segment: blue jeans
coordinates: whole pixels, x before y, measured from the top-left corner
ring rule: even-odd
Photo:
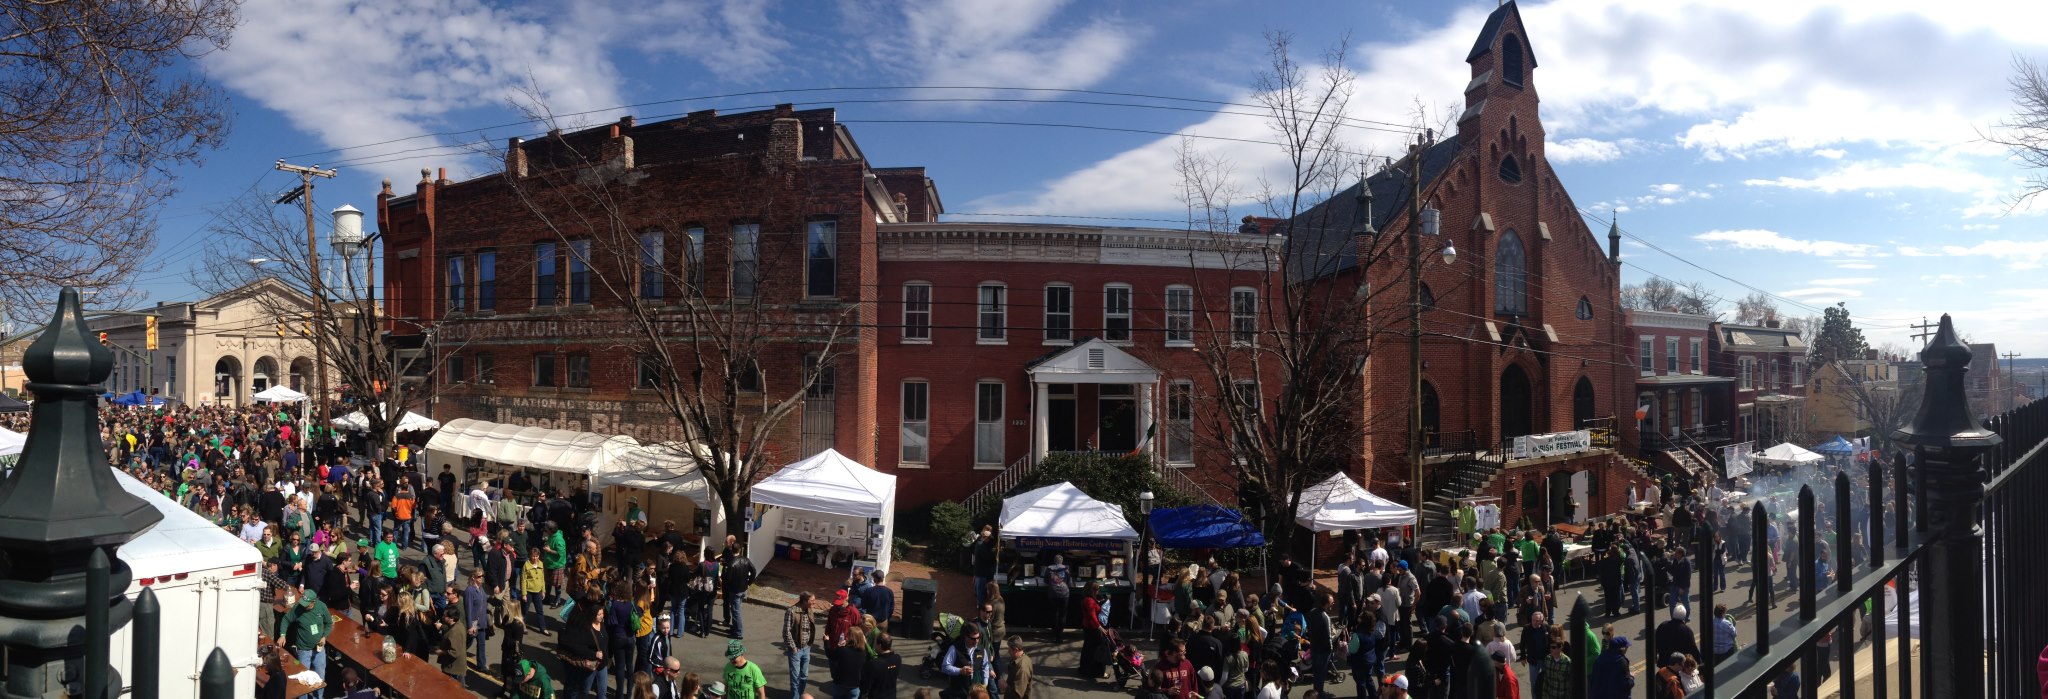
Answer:
[[[539,592],[530,592],[525,594],[524,611],[528,616],[527,622],[530,627],[543,634],[547,634],[548,616],[544,604],[545,593]]]
[[[370,514],[366,519],[370,542],[380,542],[382,539],[382,533],[384,529],[384,516],[380,513]]]
[[[687,594],[673,596],[666,605],[671,608],[672,630],[671,636],[679,636],[689,631],[689,621],[686,611]]]
[[[397,519],[393,522],[396,533],[395,542],[401,551],[411,547],[413,538],[412,520],[406,519]]]
[[[484,674],[488,675],[489,664],[487,659],[488,637],[488,626],[484,630],[473,629],[467,634],[475,646],[471,666],[482,670]]]
[[[1310,670],[1312,675],[1314,688],[1317,696],[1324,696],[1324,688],[1331,660],[1330,653],[1326,651],[1320,652],[1311,652],[1310,661]]]
[[[843,687],[835,683],[835,688],[834,695],[835,699],[858,699],[860,692],[859,688],[856,686]]]
[[[789,664],[789,684],[791,697],[801,697],[807,685],[811,660],[811,648],[805,647],[790,651],[786,656]]]
[[[976,602],[976,610],[978,611],[982,605],[987,604],[986,591],[987,587],[992,581],[991,577],[977,576],[974,577],[974,591]]]
[[[295,650],[294,654],[299,663],[304,667],[326,679],[327,658],[324,648],[320,650]],[[302,695],[301,699],[318,699],[320,692],[314,692]]]
[[[725,596],[725,608],[726,622],[730,628],[733,639],[744,639],[744,626],[741,612],[746,596],[745,591],[728,591]]]

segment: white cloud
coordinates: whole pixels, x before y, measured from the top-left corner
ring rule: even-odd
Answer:
[[[1544,150],[1549,161],[1560,163],[1571,163],[1580,162],[1587,163],[1612,161],[1623,157],[1627,151],[1635,150],[1640,142],[1635,139],[1605,140],[1584,137],[1564,139],[1549,143]]]
[[[744,80],[764,76],[783,64],[779,57],[792,48],[783,28],[767,16],[773,0],[687,0],[644,3],[621,0],[605,0],[575,5],[581,10],[592,13],[582,24],[586,29],[609,29],[620,40],[649,53],[677,55],[700,64],[717,77],[729,80]],[[641,31],[656,26],[659,31]]]
[[[930,87],[983,86],[1046,88],[1086,88],[1101,82],[1126,61],[1146,33],[1141,27],[1114,17],[1098,17],[1078,22],[1063,21],[1060,15],[1072,3],[1068,0],[912,0],[900,3],[850,4],[842,8],[869,37],[864,47],[871,58]]]
[[[1695,241],[1710,244],[1728,244],[1738,249],[1801,253],[1824,257],[1844,256],[1861,257],[1871,253],[1875,245],[1822,240],[1803,240],[1788,238],[1774,231],[1757,229],[1715,230],[1692,236]]]
[[[1684,189],[1681,185],[1671,183],[1652,185],[1651,190],[1658,193],[1667,194],[1677,193]]]
[[[1815,287],[1789,290],[1778,292],[1779,296],[1806,301],[1829,301],[1858,298],[1863,295],[1861,291],[1852,289],[1840,288]]]
[[[1849,262],[1845,261],[1835,263],[1835,267],[1842,269],[1859,270],[1866,270],[1875,269],[1877,265],[1861,262]]]
[[[1877,282],[1878,278],[1866,277],[1855,277],[1853,278],[1838,278],[1818,279],[1810,280],[1808,284],[1819,287],[1830,287],[1863,286]]]
[[[1832,160],[1839,160],[1846,156],[1847,152],[1841,149],[1825,148],[1812,151],[1812,155]]]
[[[1848,191],[1914,189],[1929,189],[1963,193],[2001,191],[2004,185],[2000,180],[1962,167],[1920,162],[1892,165],[1864,162],[1857,162],[1808,178],[1785,176],[1770,179],[1746,179],[1743,184],[1759,187],[1771,187],[1815,191],[1832,194]]]

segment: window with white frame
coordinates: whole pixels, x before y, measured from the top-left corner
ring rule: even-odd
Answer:
[[[900,457],[901,462],[920,464],[927,463],[929,458],[929,384],[921,379],[902,383]]]
[[[573,388],[591,388],[591,356],[587,353],[572,353],[567,355],[567,386]]]
[[[1257,383],[1251,379],[1235,380],[1232,385],[1233,399],[1241,411],[1238,429],[1245,435],[1234,441],[1235,445],[1246,446],[1255,443],[1247,440],[1255,440],[1262,420],[1261,398]]]
[[[1701,391],[1696,388],[1689,390],[1689,405],[1693,424],[1695,429],[1699,429],[1704,425],[1703,398]]]
[[[1766,388],[1775,390],[1779,387],[1779,374],[1778,359],[1774,357],[1768,360],[1767,367],[1763,383]]]
[[[976,448],[975,465],[980,466],[1004,466],[1004,384],[998,381],[981,381],[976,384]]]
[[[1257,320],[1258,292],[1250,288],[1234,288],[1231,292],[1231,317],[1232,339],[1233,344],[1248,345],[1255,344],[1259,328]]]
[[[1049,344],[1060,344],[1071,343],[1073,336],[1073,290],[1071,286],[1060,284],[1046,286],[1044,290],[1044,341]]]
[[[1680,370],[1679,338],[1675,337],[1667,337],[1665,346],[1666,358],[1666,372],[1672,374],[1677,374]]]
[[[1694,374],[1698,374],[1702,373],[1702,349],[1703,343],[1702,339],[1694,338],[1689,340],[1690,366],[1690,372]]]
[[[932,285],[924,282],[914,282],[903,285],[903,316],[902,339],[906,342],[928,343],[931,339],[932,323]]]
[[[1739,386],[1741,390],[1752,390],[1754,385],[1752,376],[1754,367],[1754,359],[1745,357],[1738,360],[1739,370]]]
[[[1166,458],[1168,463],[1178,465],[1193,463],[1194,439],[1194,382],[1182,380],[1169,383],[1166,410],[1167,423]]]
[[[452,313],[460,313],[466,310],[466,297],[467,287],[465,258],[461,256],[451,256],[448,260],[446,280],[447,286],[448,311]]]
[[[1166,343],[1170,346],[1191,346],[1193,342],[1193,291],[1191,287],[1175,285],[1167,287],[1165,294],[1165,319]]]
[[[1640,336],[1639,341],[1639,363],[1641,375],[1651,375],[1655,374],[1654,353],[1654,338],[1650,336]]]
[[[1795,387],[1804,386],[1804,368],[1803,363],[1795,359],[1791,363],[1791,385]]]
[[[998,283],[983,283],[978,288],[978,342],[993,344],[1000,344],[1006,341],[1006,320],[1007,310],[1005,285]]]
[[[1129,285],[1119,284],[1112,284],[1105,287],[1104,294],[1104,340],[1113,343],[1130,342],[1132,335],[1132,289]]]

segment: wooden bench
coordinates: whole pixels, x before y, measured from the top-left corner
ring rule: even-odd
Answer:
[[[346,618],[336,618],[328,642],[331,652],[366,672],[365,680],[373,683],[392,697],[458,697],[471,695],[461,682],[443,673],[439,667],[423,659],[401,651],[397,661],[387,663],[382,660],[383,635],[369,632],[356,622]]]

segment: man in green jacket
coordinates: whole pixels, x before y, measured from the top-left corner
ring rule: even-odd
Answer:
[[[559,604],[566,582],[566,569],[569,560],[568,547],[564,536],[557,525],[551,522],[547,526],[549,532],[542,553],[543,563],[549,574],[549,605]]]
[[[551,680],[544,667],[529,660],[519,660],[521,679],[517,686],[517,695],[525,699],[553,699],[554,693]]]
[[[325,678],[327,662],[324,641],[331,629],[332,619],[328,608],[314,595],[300,595],[293,593],[296,599],[280,620],[277,639],[286,650],[290,651],[302,666]],[[300,699],[318,699],[318,692],[306,694]]]

